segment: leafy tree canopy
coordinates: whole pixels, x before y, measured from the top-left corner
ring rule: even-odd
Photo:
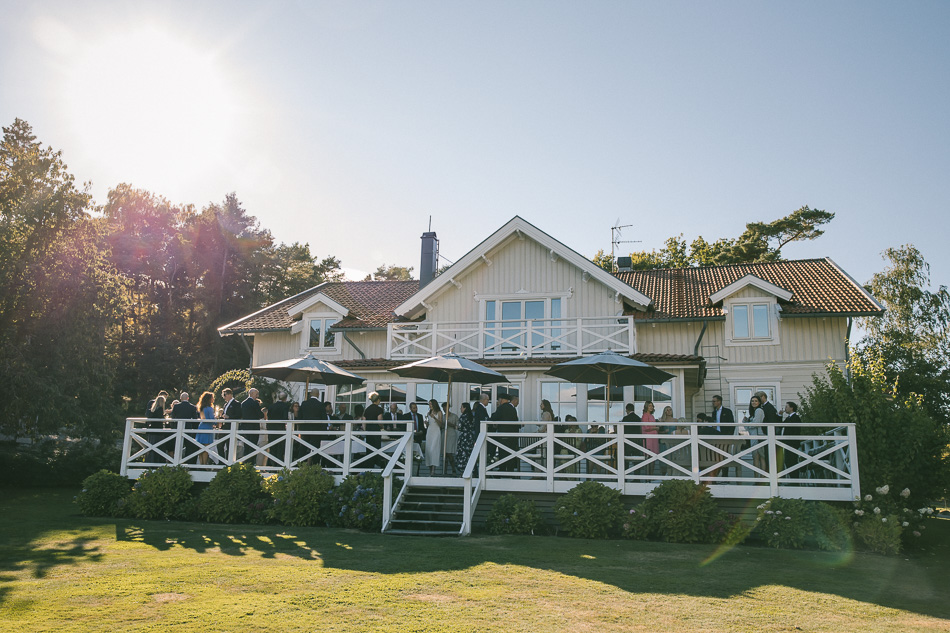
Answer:
[[[412,275],[413,267],[388,266],[383,264],[376,269],[375,273],[369,274],[362,281],[409,281],[413,279]]]
[[[782,259],[781,249],[791,242],[816,239],[824,233],[823,226],[834,218],[834,213],[805,206],[784,217],[770,222],[753,222],[746,225],[746,230],[736,238],[722,238],[710,243],[700,235],[688,245],[682,234],[667,239],[662,249],[649,251],[639,251],[630,253],[633,269],[637,270],[777,261]],[[611,270],[613,262],[601,250],[593,260],[605,270]]]

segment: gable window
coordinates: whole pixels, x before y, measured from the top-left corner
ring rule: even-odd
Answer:
[[[336,336],[334,332],[328,331],[339,319],[335,317],[313,317],[309,319],[309,332],[308,349],[336,349]]]
[[[486,329],[493,333],[485,335],[485,350],[503,351],[508,352],[521,350],[528,346],[534,349],[545,348],[555,350],[560,348],[560,343],[556,340],[561,336],[560,323],[552,319],[561,319],[561,297],[547,299],[543,298],[519,299],[489,299],[484,302]],[[530,327],[531,331],[530,342],[525,332]]]
[[[771,337],[770,328],[769,305],[764,303],[753,303],[751,304],[734,304],[732,308],[733,314],[733,339],[767,338]]]

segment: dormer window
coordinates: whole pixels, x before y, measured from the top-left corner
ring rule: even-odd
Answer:
[[[330,331],[331,327],[341,319],[338,315],[329,316],[325,315],[305,317],[309,325],[307,332],[308,339],[305,349],[313,351],[339,351],[338,340],[335,332]]]
[[[733,323],[733,339],[767,339],[771,337],[770,330],[769,304],[763,303],[736,303],[732,305]]]

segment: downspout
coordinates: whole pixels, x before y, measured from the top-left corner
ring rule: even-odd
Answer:
[[[353,348],[359,355],[361,359],[365,359],[367,357],[364,353],[349,337],[345,330],[341,330],[343,337]]]
[[[699,356],[699,349],[708,325],[708,321],[703,321],[703,325],[700,333],[696,343],[694,347],[694,356]]]
[[[850,339],[854,318],[849,316],[847,320],[846,338],[845,361],[845,378],[849,385],[851,382],[850,371],[850,367],[851,353],[850,355],[851,345]]]
[[[253,367],[253,352],[248,344],[246,339],[245,334],[241,333],[239,336],[245,348],[249,355],[249,368]]]

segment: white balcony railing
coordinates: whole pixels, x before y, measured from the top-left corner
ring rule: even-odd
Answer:
[[[453,351],[462,356],[477,358],[508,357],[547,357],[556,356],[573,357],[613,350],[621,353],[632,354],[636,352],[636,338],[633,318],[629,316],[609,317],[586,317],[570,319],[538,319],[507,321],[393,323],[389,325],[387,348],[387,357],[391,359],[412,359],[425,358]]]

